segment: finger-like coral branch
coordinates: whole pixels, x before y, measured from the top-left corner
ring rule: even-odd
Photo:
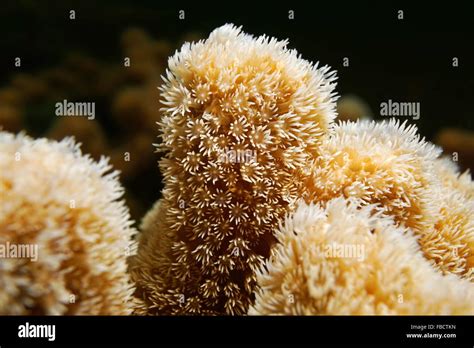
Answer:
[[[207,40],[192,44],[186,43],[177,54],[170,58],[165,83],[161,88],[164,108],[160,124],[162,141],[160,148],[165,153],[160,165],[165,184],[162,206],[165,216],[156,218],[162,221],[160,231],[143,229],[147,239],[161,239],[163,234],[173,239],[168,250],[140,247],[136,259],[132,261],[132,275],[138,286],[138,293],[148,304],[150,314],[244,314],[252,302],[255,285],[254,271],[268,255],[273,242],[273,232],[276,225],[303,191],[307,164],[315,160],[323,136],[330,128],[335,116],[335,77],[328,67],[320,67],[300,58],[295,51],[286,48],[286,42],[263,36],[255,38],[230,25],[226,25],[212,32]],[[170,267],[162,267],[162,262]]]

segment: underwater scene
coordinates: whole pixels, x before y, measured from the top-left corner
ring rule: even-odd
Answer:
[[[179,316],[474,315],[474,130],[473,115],[474,73],[471,33],[464,15],[445,8],[446,25],[440,24],[440,13],[403,6],[373,6],[369,12],[355,5],[317,4],[319,12],[301,5],[219,8],[212,6],[163,5],[159,2],[25,1],[2,1],[0,12],[0,203],[0,316],[72,316],[81,315]]]

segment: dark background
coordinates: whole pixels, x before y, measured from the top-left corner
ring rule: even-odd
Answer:
[[[33,74],[61,64],[72,51],[91,57],[107,64],[121,64],[123,57],[119,36],[129,27],[143,28],[154,39],[168,41],[177,47],[186,33],[196,32],[204,37],[215,28],[228,22],[243,26],[244,31],[256,35],[266,34],[281,39],[289,38],[289,47],[297,49],[305,59],[330,65],[338,71],[339,81],[337,89],[340,95],[354,94],[368,102],[377,120],[380,103],[389,99],[406,102],[421,102],[421,118],[415,122],[421,134],[431,140],[443,129],[453,127],[466,131],[473,131],[474,86],[473,21],[468,1],[416,4],[393,2],[349,2],[315,1],[304,3],[291,1],[286,4],[223,1],[215,4],[153,1],[0,1],[0,88],[8,85],[20,69],[13,67],[14,57],[22,56],[21,72]],[[137,218],[160,196],[161,180],[156,163],[144,170],[139,179],[125,180],[125,184],[133,193],[139,205],[133,217]],[[28,105],[26,112],[28,133],[38,136],[45,132],[54,120],[51,112],[42,110],[38,104]],[[110,117],[110,100],[103,98],[98,101],[97,119],[112,144],[119,131]],[[350,57],[350,67],[342,67],[343,57]],[[452,57],[459,57],[459,68],[452,67]],[[71,9],[76,10],[76,19],[71,21],[68,14]],[[288,10],[295,10],[295,20],[288,20]],[[398,9],[404,10],[404,20],[397,20]],[[178,19],[178,10],[185,10],[185,20]],[[462,165],[466,168],[472,165],[467,161]],[[474,149],[463,149],[468,152]]]

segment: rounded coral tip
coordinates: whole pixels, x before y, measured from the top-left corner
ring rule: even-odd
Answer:
[[[133,289],[127,274],[126,257],[134,252],[131,238],[134,233],[127,209],[120,199],[123,190],[118,181],[116,172],[110,172],[110,167],[105,159],[95,162],[88,156],[82,155],[78,145],[69,137],[59,142],[42,139],[35,140],[22,134],[16,135],[0,131],[0,258],[0,314],[41,315],[78,314],[82,315],[131,314]]]
[[[164,153],[160,166],[164,179],[163,202],[163,217],[157,217],[162,227],[161,232],[144,229],[144,234],[169,248],[153,250],[140,245],[132,275],[137,284],[139,296],[149,305],[149,314],[245,314],[254,297],[255,281],[254,271],[268,255],[274,239],[272,235],[278,223],[304,189],[302,178],[306,175],[306,165],[315,159],[322,139],[331,127],[335,116],[335,74],[327,66],[319,67],[299,57],[296,51],[287,48],[287,42],[264,36],[254,38],[232,25],[224,25],[211,33],[208,39],[194,43],[186,43],[169,61],[169,67],[161,89],[163,113],[160,125],[162,143],[158,146]],[[162,242],[164,234],[170,238]],[[171,265],[165,269],[162,264]]]
[[[303,200],[294,212],[287,217],[280,227],[277,236],[279,243],[272,252],[272,256],[258,274],[257,280],[260,287],[255,303],[249,314],[270,315],[411,315],[430,315],[437,314],[448,315],[471,314],[474,310],[474,289],[471,284],[451,275],[443,276],[422,256],[415,238],[410,230],[396,226],[391,218],[382,214],[379,207],[372,205],[362,205],[359,200],[336,198],[323,205],[306,204]]]

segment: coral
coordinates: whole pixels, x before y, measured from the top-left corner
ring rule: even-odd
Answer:
[[[127,87],[118,92],[113,101],[112,110],[115,119],[124,132],[132,133],[143,132],[152,133],[156,126],[156,122],[160,120],[159,106],[156,100],[156,84],[147,84],[139,87]]]
[[[351,197],[360,199],[366,204],[380,204],[387,214],[393,216],[397,223],[402,223],[416,231],[429,229],[433,226],[436,207],[432,204],[436,196],[435,188],[437,184],[432,171],[433,162],[439,155],[440,150],[420,138],[415,126],[391,120],[387,122],[377,123],[373,121],[343,122],[335,126],[333,134],[321,145],[312,173],[306,183],[307,191],[304,196],[307,202],[324,202],[336,197]]]
[[[463,195],[467,199],[474,199],[474,182],[473,182],[469,171],[465,171],[465,172],[461,174],[458,165],[449,159],[448,157],[444,156],[434,161],[434,167],[435,175],[440,181],[442,186],[446,188],[449,191],[456,191]]]
[[[144,296],[149,298],[148,302],[141,302],[134,308],[134,313],[138,315],[146,315],[151,312],[150,303],[165,303],[172,294],[165,292],[169,281],[178,286],[180,280],[167,277],[168,272],[172,266],[171,261],[167,255],[169,251],[173,246],[174,240],[174,236],[172,232],[166,225],[166,217],[168,214],[162,200],[158,200],[145,216],[142,220],[140,227],[141,232],[138,236],[138,248],[140,251],[137,255],[129,259],[129,268],[132,275],[136,277],[140,270],[139,279],[140,286],[137,289],[136,297],[140,298]],[[174,296],[176,301],[186,302],[183,294],[175,293]]]
[[[414,126],[408,126],[392,121],[379,123],[365,121],[353,122],[343,122],[334,127],[334,132],[321,146],[311,175],[307,181],[308,192],[304,195],[307,202],[326,202],[336,197],[358,198],[365,204],[378,204],[386,214],[393,216],[396,222],[412,229],[418,237],[418,241],[425,257],[444,273],[452,273],[473,280],[473,254],[474,242],[473,207],[474,185],[468,173],[460,175],[455,165],[445,159],[438,159],[440,150],[420,138]]]
[[[169,61],[169,67],[162,90],[163,115],[160,122],[162,143],[158,146],[164,153],[160,163],[165,185],[160,207],[165,215],[157,215],[161,228],[157,230],[152,223],[144,224],[142,232],[148,242],[140,242],[137,256],[130,260],[130,270],[137,287],[137,296],[146,300],[148,314],[244,314],[254,299],[255,271],[269,254],[275,227],[304,189],[305,166],[315,159],[323,138],[335,118],[335,74],[326,67],[320,67],[298,57],[297,52],[286,48],[287,42],[263,36],[255,38],[229,24],[212,31],[207,40],[192,44],[186,43]]]
[[[17,88],[11,87],[6,87],[8,88],[4,88],[0,89],[0,104],[4,105],[5,104],[10,105],[15,107],[19,107],[24,101],[24,97],[22,92]]]
[[[0,263],[0,314],[31,315],[84,314],[129,314],[133,305],[132,295],[133,288],[126,271],[126,258],[128,253],[133,253],[135,245],[131,240],[134,231],[126,208],[120,198],[123,192],[117,178],[117,172],[111,172],[105,157],[96,163],[88,156],[82,155],[78,146],[69,137],[59,142],[43,139],[34,140],[22,134],[16,135],[0,131],[0,189],[2,196],[0,203],[0,246],[11,245],[37,247],[37,259],[19,258],[4,258]]]
[[[257,296],[255,306],[250,310],[250,314],[305,315],[354,315],[387,314],[395,315],[474,314],[474,286],[451,275],[442,277],[421,254],[414,236],[409,230],[396,226],[391,218],[381,213],[376,205],[359,206],[361,202],[351,199],[337,198],[328,202],[324,208],[320,205],[308,205],[302,201],[293,214],[287,217],[276,234],[280,243],[272,252],[272,257],[257,275],[261,290]]]
[[[60,117],[53,125],[46,135],[50,139],[60,140],[67,136],[73,136],[77,141],[81,143],[82,150],[86,153],[90,154],[94,159],[100,158],[103,154],[107,152],[107,139],[99,123],[94,120],[89,120],[85,117]]]
[[[447,158],[435,160],[434,170],[435,176],[440,179],[438,198],[435,204],[438,211],[433,229],[424,230],[419,233],[419,243],[426,257],[443,273],[451,273],[474,282],[474,184],[468,172],[460,174],[456,165]]]
[[[139,177],[139,174],[151,166],[153,167],[154,159],[153,153],[155,152],[152,144],[154,139],[152,136],[145,133],[137,133],[139,134],[133,137],[125,144],[119,147],[116,147],[111,153],[111,162],[116,169],[120,171],[122,178],[129,179]]]
[[[48,88],[44,80],[40,78],[25,74],[20,73],[13,77],[11,82],[12,86],[18,90],[22,95],[24,100],[27,102],[41,98],[45,96],[48,92]]]
[[[126,71],[127,76],[136,81],[145,82],[151,79],[152,80],[158,81],[160,75],[164,70],[167,58],[172,52],[171,45],[166,41],[155,41],[143,30],[136,28],[130,28],[123,33],[121,39],[122,43],[122,47],[126,57],[130,58],[130,65]]]
[[[33,74],[14,73],[9,87],[0,89],[0,130],[18,131],[25,126],[35,133],[58,139],[70,134],[83,143],[82,150],[97,158],[107,153],[114,168],[121,171],[128,193],[121,199],[122,189],[105,158],[94,163],[70,138],[59,142],[0,132],[0,314],[192,314],[220,315],[251,314],[474,314],[474,184],[468,172],[461,174],[456,164],[440,156],[440,149],[420,138],[415,127],[393,121],[377,123],[358,119],[371,117],[370,107],[356,96],[341,97],[336,108],[335,75],[327,66],[322,67],[302,59],[286,42],[264,36],[253,37],[227,24],[196,43],[186,43],[168,60],[172,45],[133,27],[122,34],[123,60],[112,65],[72,52],[60,66]],[[45,134],[52,121],[51,104],[65,98],[94,100],[104,116],[95,122],[81,117],[59,118]],[[438,141],[465,168],[472,160],[472,133],[448,128],[438,135]],[[142,221],[136,243],[131,240],[134,233],[124,199],[135,217],[141,217],[145,207],[155,200],[153,185],[161,185],[152,168],[156,122],[160,128],[160,169],[164,179],[162,196]],[[39,246],[38,260],[5,256],[6,244]],[[200,33],[189,33],[180,40],[200,40]],[[156,97],[160,74],[164,74],[160,101]],[[337,109],[340,123],[334,124]]]
[[[65,135],[74,136],[76,140],[82,143],[82,149],[96,159],[103,155],[108,156],[122,167],[126,188],[132,198],[126,201],[140,208],[131,210],[134,220],[142,217],[139,212],[156,200],[158,196],[142,192],[147,180],[151,183],[157,178],[147,148],[143,156],[132,156],[135,160],[126,163],[122,160],[125,152],[137,152],[145,148],[143,141],[145,137],[156,137],[156,122],[160,120],[160,104],[157,97],[157,86],[162,83],[161,75],[165,73],[168,57],[175,50],[178,40],[170,41],[163,39],[163,32],[158,32],[159,39],[147,34],[144,30],[131,28],[124,31],[121,37],[121,57],[114,62],[98,59],[78,51],[63,52],[64,59],[57,64],[29,73],[22,72],[23,68],[14,70],[7,86],[0,86],[0,129],[13,132],[25,131],[31,135],[58,139]],[[54,116],[54,104],[65,99],[74,102],[94,102],[100,116],[94,122],[88,123],[78,117],[59,119]],[[189,33],[188,38],[197,37],[198,33]],[[149,149],[155,140],[147,142]]]

